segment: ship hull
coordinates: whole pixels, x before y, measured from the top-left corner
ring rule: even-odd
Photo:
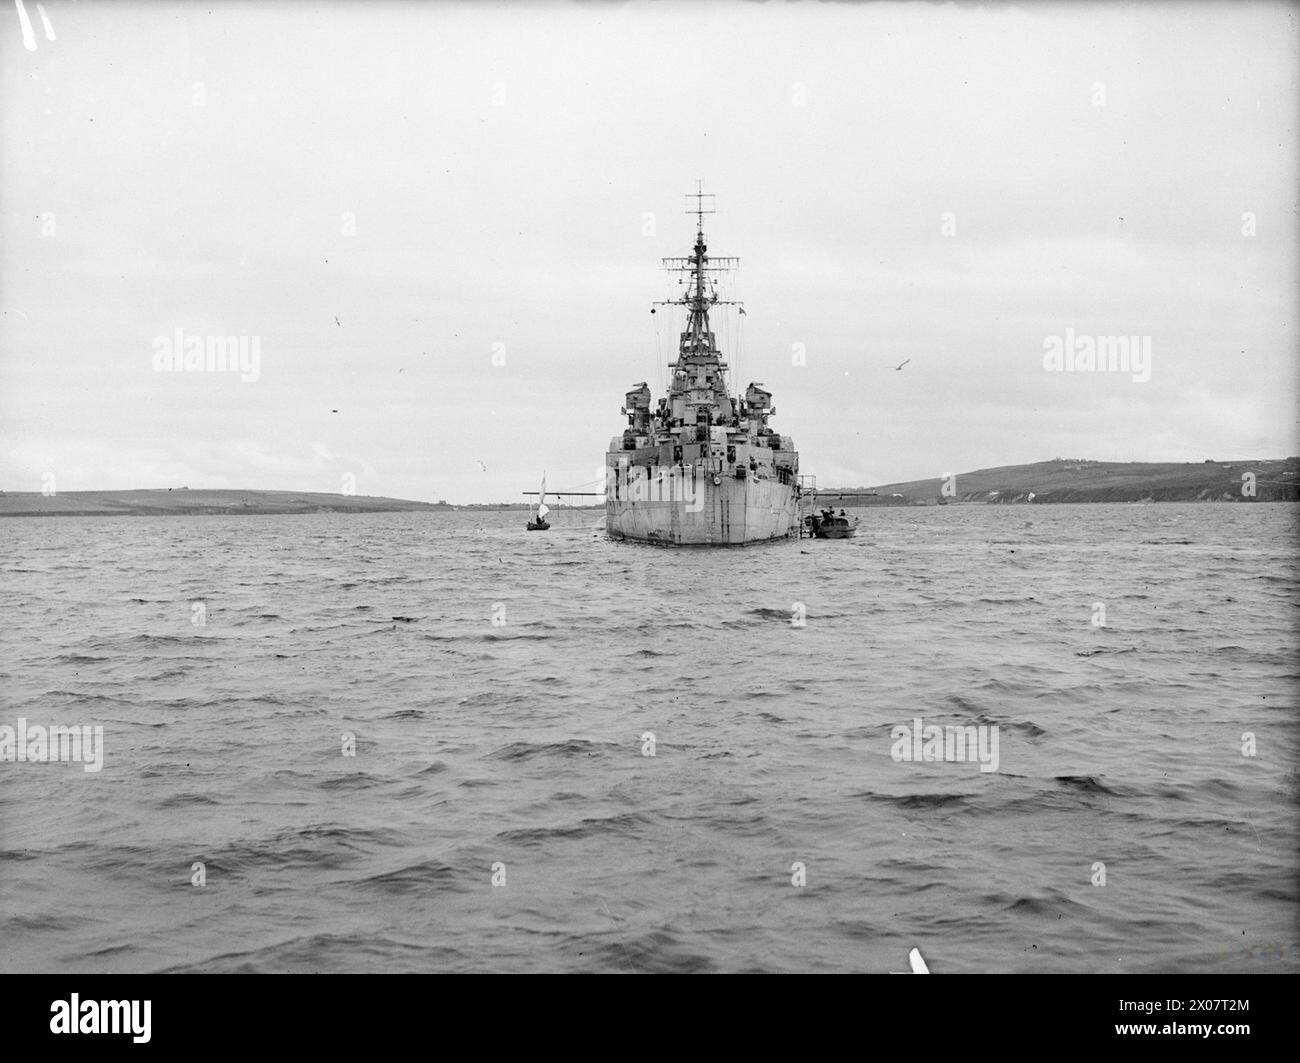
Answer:
[[[664,545],[687,546],[743,545],[797,537],[800,531],[796,495],[793,486],[773,480],[723,478],[719,485],[705,479],[690,498],[675,497],[671,491],[662,499],[649,498],[629,500],[607,498],[607,532],[611,538]]]

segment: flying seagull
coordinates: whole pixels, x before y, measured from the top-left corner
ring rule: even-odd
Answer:
[[[897,366],[893,367],[895,371],[901,371],[905,365],[909,363],[911,360],[910,358],[905,360]]]

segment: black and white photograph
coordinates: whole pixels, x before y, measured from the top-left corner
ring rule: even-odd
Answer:
[[[868,974],[894,995],[963,975],[1261,976],[1300,972],[1298,773],[1298,7],[1276,2],[506,2],[12,0],[0,25],[0,971],[61,988],[30,1021],[53,1038],[150,1040],[132,977],[185,993],[185,975]],[[1115,1041],[1252,1039],[1246,990],[1200,1008],[1170,981],[1158,997],[1113,978],[1089,1016]],[[250,996],[258,980],[217,979]]]

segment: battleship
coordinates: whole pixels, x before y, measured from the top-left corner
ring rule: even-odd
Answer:
[[[626,393],[627,427],[610,441],[605,470],[606,526],[610,538],[668,545],[740,545],[799,537],[802,530],[801,501],[811,497],[813,484],[799,475],[799,455],[790,436],[781,435],[769,425],[775,413],[771,393],[759,382],[750,383],[742,395],[732,395],[727,368],[710,323],[710,312],[726,306],[745,312],[741,302],[719,299],[716,283],[720,274],[737,268],[738,258],[710,257],[703,228],[703,214],[712,213],[712,194],[692,193],[697,232],[691,256],[663,259],[665,268],[686,278],[681,298],[656,302],[654,306],[681,307],[686,316],[667,394],[653,406],[650,387],[643,381]]]

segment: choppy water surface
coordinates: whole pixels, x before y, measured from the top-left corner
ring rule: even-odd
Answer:
[[[674,550],[608,542],[593,530],[598,513],[562,513],[550,534],[525,534],[523,513],[7,520],[0,583],[0,723],[103,725],[105,761],[97,774],[66,763],[0,763],[0,967],[9,971],[255,970],[901,971],[917,945],[935,972],[1297,970],[1296,507],[1281,505],[888,508],[864,513],[859,539],[726,550]],[[890,730],[914,721],[999,728],[998,771],[971,763],[894,761]],[[206,885],[192,885],[194,861],[206,864]],[[355,757],[343,756],[342,733],[356,735]]]

